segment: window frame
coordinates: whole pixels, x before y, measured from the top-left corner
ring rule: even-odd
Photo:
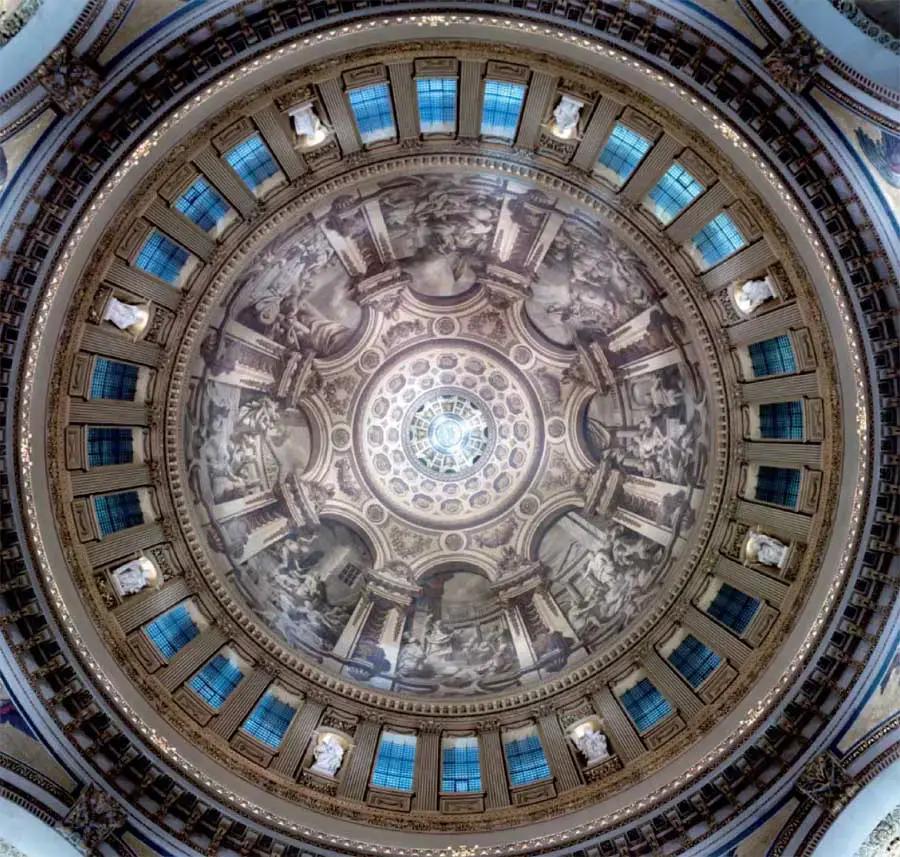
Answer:
[[[355,130],[361,144],[368,148],[397,141],[399,135],[397,121],[397,115],[390,83],[386,79],[360,86],[348,87],[345,93],[350,114],[353,121]],[[362,122],[354,103],[354,96],[375,89],[383,89],[387,111],[381,110],[371,116],[362,116]],[[362,127],[363,121],[370,120],[379,115],[387,115],[390,119],[390,125],[381,125],[376,129],[364,131]],[[391,134],[383,133],[389,126]],[[377,99],[372,99],[368,103],[376,103]]]
[[[489,141],[500,142],[509,145],[514,145],[521,123],[530,83],[499,78],[485,77],[482,81],[480,97],[481,98],[479,126],[479,136]],[[496,123],[491,124],[486,131],[486,112],[488,108],[488,86],[516,88],[522,90],[514,125],[497,126]],[[489,133],[497,127],[511,128],[511,135]],[[505,107],[501,115],[511,115]],[[503,93],[497,92],[494,97],[504,97]],[[502,111],[496,110],[495,115],[500,116]],[[507,93],[507,104],[510,104],[508,95],[512,93]]]

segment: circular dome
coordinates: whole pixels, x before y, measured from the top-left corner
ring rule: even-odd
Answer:
[[[435,393],[429,393],[413,403],[405,420],[405,435],[408,460],[420,467],[426,475],[459,479],[475,470],[483,460],[493,434],[485,403],[475,399],[465,391],[442,387]]]

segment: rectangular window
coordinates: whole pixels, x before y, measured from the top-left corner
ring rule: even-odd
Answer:
[[[759,601],[727,584],[723,584],[707,609],[707,614],[739,634],[744,632],[760,605]]]
[[[361,573],[361,569],[352,563],[347,563],[341,570],[338,575],[338,579],[348,587],[352,587]]]
[[[223,197],[215,190],[209,184],[203,177],[198,177],[175,203],[175,208],[204,231],[210,232],[228,212],[230,207]]]
[[[481,135],[510,141],[514,140],[525,98],[526,88],[523,84],[492,80],[486,80],[484,86],[484,96],[481,127]]]
[[[617,176],[621,183],[627,180],[635,170],[650,148],[651,142],[636,132],[625,126],[617,123],[614,127],[598,159],[598,163],[605,167]]]
[[[243,676],[238,666],[223,655],[219,654],[206,664],[188,683],[189,687],[210,705],[213,709],[218,710],[241,681]]]
[[[384,788],[412,791],[413,784],[416,743],[415,736],[384,732],[381,737],[371,781],[372,785]]]
[[[803,440],[803,412],[802,403],[798,401],[767,404],[759,405],[760,435],[763,439]]]
[[[690,634],[689,634],[669,656],[669,661],[682,676],[694,687],[699,687],[713,672],[721,662],[721,657]]]
[[[478,792],[482,791],[478,740],[476,736],[471,737],[449,738],[442,740],[442,769],[441,792]]]
[[[97,518],[102,535],[107,535],[142,524],[144,520],[138,493],[134,491],[128,491],[115,494],[95,496],[94,501]]]
[[[791,508],[795,508],[798,502],[801,479],[801,473],[798,469],[777,467],[759,466],[757,474],[757,481],[755,499],[764,502],[771,503]]]
[[[550,776],[550,770],[539,737],[535,734],[504,741],[504,749],[509,775],[510,783],[514,786],[522,785],[546,778]]]
[[[96,358],[92,376],[90,398],[95,399],[109,399],[131,401],[135,400],[138,377],[138,367],[109,360],[105,358]]]
[[[645,678],[639,681],[636,685],[623,693],[621,697],[621,701],[634,723],[639,732],[645,732],[672,712],[671,705],[653,684]]]
[[[269,179],[279,172],[279,166],[258,134],[241,143],[225,154],[224,158],[241,179],[251,190],[256,191]]]
[[[146,626],[145,631],[148,637],[155,647],[164,658],[170,659],[200,633],[199,629],[193,620],[186,605],[180,604]]]
[[[157,230],[154,230],[146,240],[137,257],[136,262],[137,267],[154,276],[170,284],[176,284],[181,272],[189,257],[189,252]]]
[[[420,129],[423,134],[436,133],[452,134],[456,126],[456,111],[457,83],[456,79],[426,78],[416,80]]]
[[[762,377],[776,374],[795,373],[797,369],[789,335],[780,335],[774,338],[751,344],[749,350],[754,377]]]
[[[89,427],[87,436],[88,460],[91,467],[131,463],[133,459],[133,435],[131,429],[111,427]]]
[[[649,198],[653,203],[654,214],[662,223],[667,224],[674,219],[704,191],[704,186],[698,181],[681,165],[676,163],[670,167],[649,194]]]
[[[388,84],[382,83],[348,91],[348,96],[362,143],[367,144],[392,139],[396,136],[396,131]]]
[[[706,266],[712,266],[730,256],[735,252],[746,246],[746,240],[728,214],[723,212],[702,228],[691,240]]]
[[[296,708],[274,696],[270,691],[260,700],[243,726],[244,731],[274,749],[278,748],[296,712]]]

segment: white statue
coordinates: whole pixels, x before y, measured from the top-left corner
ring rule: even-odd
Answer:
[[[122,330],[129,330],[138,337],[144,330],[149,320],[149,308],[145,305],[134,305],[126,303],[112,296],[108,301],[103,316],[103,320],[109,321]]]
[[[755,529],[750,529],[748,533],[744,547],[745,559],[745,564],[749,562],[755,562],[763,565],[782,569],[786,563],[789,547],[773,537],[762,533]]]
[[[577,747],[584,755],[589,766],[610,756],[607,738],[603,733],[594,729],[592,725],[587,724],[579,734],[573,738]]]
[[[576,135],[578,127],[580,112],[584,103],[567,95],[563,95],[553,113],[554,120],[553,131],[554,135],[562,139],[569,139]]]
[[[143,556],[116,568],[112,573],[112,583],[117,593],[122,597],[134,594],[156,583],[158,579],[158,573],[152,561]]]
[[[322,120],[315,114],[313,102],[309,102],[289,112],[296,135],[301,138],[304,145],[309,146],[315,145],[323,140],[328,132]]]
[[[310,770],[328,777],[334,777],[340,768],[345,750],[339,739],[331,733],[325,733],[319,739],[314,750],[315,761]]]
[[[737,287],[734,294],[736,304],[743,313],[749,315],[766,301],[778,297],[769,278],[765,277],[764,279],[750,280]]]

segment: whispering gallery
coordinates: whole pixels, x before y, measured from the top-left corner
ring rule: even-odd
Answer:
[[[898,857],[900,840],[900,5],[880,0],[391,0],[0,0],[0,856],[240,857]]]

